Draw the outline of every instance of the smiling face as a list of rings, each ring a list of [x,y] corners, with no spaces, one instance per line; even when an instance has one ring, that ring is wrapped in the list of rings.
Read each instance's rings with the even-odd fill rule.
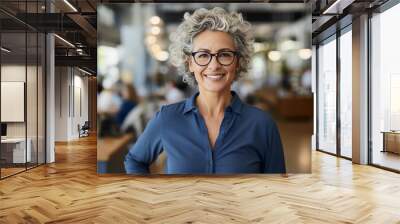
[[[189,70],[194,73],[197,82],[199,87],[199,91],[206,91],[222,93],[226,92],[230,92],[231,85],[235,78],[238,64],[238,58],[234,56],[233,62],[229,65],[221,65],[217,60],[216,55],[211,58],[210,64],[203,66],[197,64],[191,55],[189,61]],[[234,42],[232,38],[228,33],[216,31],[205,30],[196,36],[193,41],[193,52],[207,52],[213,54],[220,53],[220,61],[224,61],[225,54],[220,52],[229,51],[234,51],[236,50]]]

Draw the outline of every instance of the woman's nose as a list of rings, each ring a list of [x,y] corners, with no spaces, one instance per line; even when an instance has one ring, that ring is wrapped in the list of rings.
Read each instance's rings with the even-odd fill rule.
[[[213,68],[213,69],[221,67],[222,65],[218,62],[217,57],[216,55],[212,57],[210,62],[208,66],[209,68]]]

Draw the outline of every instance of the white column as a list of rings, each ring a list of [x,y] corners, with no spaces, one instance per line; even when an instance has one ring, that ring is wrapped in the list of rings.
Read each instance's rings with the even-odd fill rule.
[[[46,94],[47,100],[46,98],[47,103],[46,114],[47,115],[46,122],[47,122],[46,129],[46,142],[47,146],[46,151],[46,163],[51,163],[55,161],[55,150],[54,146],[55,126],[55,69],[54,71],[55,65],[55,57],[54,50],[55,46],[54,41],[54,34],[47,34],[46,39],[46,59],[47,63],[46,80],[47,90]]]
[[[71,98],[70,93],[70,85],[71,67],[56,67],[55,70],[55,129],[55,141],[68,141],[69,139],[68,135],[70,119],[71,116],[70,103]]]
[[[54,143],[55,129],[55,47],[54,34],[50,33],[46,35],[46,163],[50,163],[55,162],[55,147]],[[50,1],[46,1],[47,12],[54,12],[54,6]]]

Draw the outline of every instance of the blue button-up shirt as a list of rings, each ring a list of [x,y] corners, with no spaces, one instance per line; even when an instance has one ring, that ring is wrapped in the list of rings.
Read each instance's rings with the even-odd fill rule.
[[[285,173],[285,166],[284,155],[278,129],[275,123],[267,113],[252,106],[242,103],[236,93],[232,92],[233,97],[230,105],[225,109],[224,116],[214,148],[211,147],[205,122],[195,104],[198,93],[183,102],[164,106],[147,125],[146,129],[126,155],[125,162],[125,169],[128,174],[141,174],[148,173],[150,164],[155,160],[161,152],[166,151],[166,162],[165,173],[172,174],[243,173]]]

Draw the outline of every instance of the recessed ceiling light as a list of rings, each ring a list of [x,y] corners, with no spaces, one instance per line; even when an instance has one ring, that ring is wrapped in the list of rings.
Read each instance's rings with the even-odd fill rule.
[[[343,13],[343,9],[347,7],[355,1],[356,0],[336,0],[326,9],[321,13],[325,15],[332,14],[341,14]]]
[[[64,1],[73,11],[78,12],[78,10],[69,2],[67,1],[69,0],[64,0]]]
[[[84,73],[88,75],[93,75],[87,71],[82,69],[78,67],[78,71],[79,70]]]
[[[75,48],[75,45],[74,45],[65,39],[60,36],[56,34],[53,35],[68,45],[74,48]]]
[[[1,47],[1,51],[3,51],[7,53],[10,53],[12,51],[4,47]]]

